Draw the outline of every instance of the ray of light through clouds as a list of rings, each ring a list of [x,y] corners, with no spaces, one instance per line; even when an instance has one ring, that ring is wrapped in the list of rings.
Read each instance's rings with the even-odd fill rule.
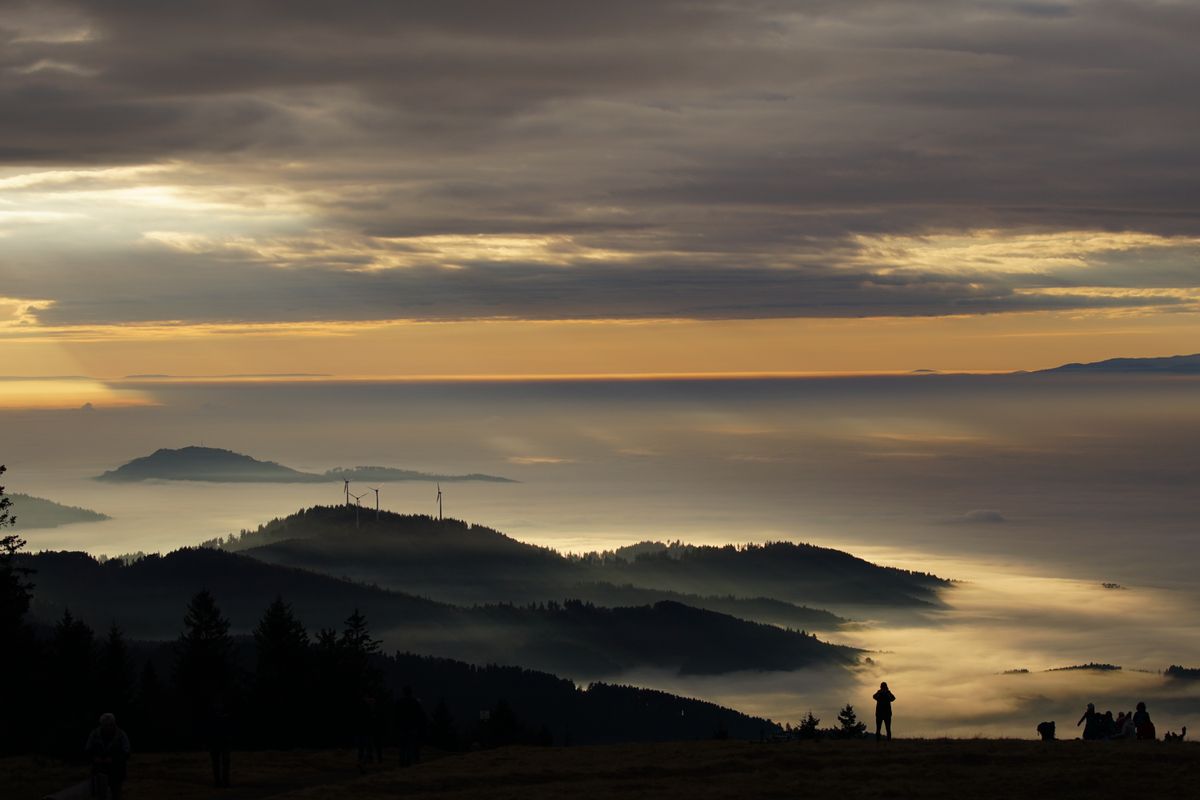
[[[449,502],[519,537],[572,550],[672,535],[709,541],[805,539],[965,579],[930,620],[871,621],[842,639],[883,653],[851,681],[861,687],[887,669],[923,707],[922,732],[1028,732],[1029,713],[1072,708],[1102,682],[1169,700],[1174,713],[1200,710],[1194,691],[1170,694],[1156,675],[1001,674],[1095,659],[1151,670],[1188,658],[1199,667],[1187,574],[1194,559],[1196,397],[1188,380],[1001,381],[985,376],[878,376],[920,369],[980,373],[1200,351],[1200,104],[1200,5],[1182,0],[817,0],[317,2],[306,0],[0,0],[0,376],[0,418],[21,430],[2,455],[31,489],[58,487],[64,469],[80,502],[111,503],[104,548],[70,527],[38,541],[110,552],[182,545],[294,511],[307,497],[295,487],[232,495],[224,513],[206,522],[196,487],[161,488],[191,521],[167,535],[137,499],[83,479],[122,460],[195,438],[323,469],[333,457],[449,471],[493,471],[521,478],[515,487],[455,488]],[[643,677],[775,715],[799,713],[847,680],[799,675],[727,686]],[[1120,571],[1129,593],[1097,594],[1099,581]],[[346,410],[343,429],[326,432],[330,406]],[[927,670],[931,653],[951,653],[939,672]]]

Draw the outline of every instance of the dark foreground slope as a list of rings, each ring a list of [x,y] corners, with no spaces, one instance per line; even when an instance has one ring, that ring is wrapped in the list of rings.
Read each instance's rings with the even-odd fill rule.
[[[1106,745],[1073,741],[1052,743],[993,740],[917,740],[876,747],[872,741],[766,745],[729,742],[701,742],[554,748],[517,747],[446,756],[434,753],[428,762],[409,769],[387,768],[359,777],[350,751],[233,754],[233,788],[222,790],[221,797],[302,800],[379,800],[396,797],[453,800],[648,798],[699,800],[815,797],[1010,800],[1017,797],[1092,800],[1097,797],[1180,798],[1191,796],[1200,778],[1200,745]],[[129,797],[168,797],[186,800],[211,797],[205,753],[139,755],[130,767]],[[0,796],[35,798],[81,778],[81,768],[30,759],[0,759]],[[395,764],[394,753],[387,753],[386,764]]]
[[[211,591],[236,634],[249,634],[272,599],[283,596],[310,630],[337,627],[358,608],[387,648],[455,658],[474,663],[517,664],[581,678],[602,678],[640,667],[709,674],[740,670],[791,670],[814,666],[841,666],[855,663],[858,651],[821,642],[812,636],[671,602],[611,609],[578,602],[557,602],[532,606],[492,605],[465,608],[212,549],[192,549],[143,558],[127,565],[119,561],[101,563],[83,553],[44,553],[21,558],[36,573],[32,617],[47,625],[67,611],[101,631],[115,620],[132,638],[169,641],[178,635],[188,598],[203,587]]]

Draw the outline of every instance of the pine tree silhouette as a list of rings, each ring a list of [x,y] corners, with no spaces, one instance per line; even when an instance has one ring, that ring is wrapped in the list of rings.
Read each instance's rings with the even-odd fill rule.
[[[93,726],[96,720],[96,704],[94,678],[95,650],[94,633],[85,623],[75,617],[68,608],[54,628],[49,649],[49,658],[43,670],[43,678],[49,686],[45,696],[53,726],[50,731],[50,750],[58,755],[73,754],[79,749],[78,738]]]
[[[16,556],[28,543],[17,534],[0,535],[0,638],[0,643],[6,648],[17,643],[13,640],[23,631],[25,615],[28,611],[34,586],[25,579],[33,572],[16,564]],[[17,518],[10,513],[11,499],[5,495],[4,487],[0,485],[0,532],[15,525]],[[4,474],[6,467],[0,464],[0,475]]]
[[[304,706],[295,700],[310,695],[311,674],[310,641],[304,625],[296,618],[290,605],[278,596],[266,610],[253,634],[256,648],[256,669],[254,683],[254,702],[258,726],[266,740],[277,746],[290,746],[295,744],[300,733]]]
[[[184,620],[184,630],[175,646],[175,669],[176,685],[184,700],[191,709],[194,721],[198,721],[204,709],[214,697],[227,694],[233,685],[232,642],[229,633],[230,623],[221,613],[211,593],[206,588],[195,594],[189,603]]]
[[[104,712],[113,713],[122,721],[132,706],[134,687],[134,666],[122,631],[114,621],[100,649],[97,674],[98,681],[97,696]]]
[[[839,727],[839,734],[847,738],[860,738],[866,733],[867,727],[865,723],[858,721],[856,714],[851,704],[847,704],[838,714]]]
[[[811,710],[804,716],[795,730],[797,737],[804,740],[817,738],[820,719],[815,717]]]
[[[371,657],[379,653],[382,641],[372,638],[365,616],[356,608],[350,617],[346,619],[344,629],[338,644],[344,671],[344,676],[353,697],[358,698],[365,694],[377,691],[381,676],[371,663]]]

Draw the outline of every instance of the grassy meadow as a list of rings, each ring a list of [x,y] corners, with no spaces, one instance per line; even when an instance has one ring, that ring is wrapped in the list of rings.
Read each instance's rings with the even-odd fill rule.
[[[1200,782],[1200,747],[1195,744],[1042,742],[982,740],[905,740],[877,746],[873,741],[784,743],[702,742],[557,748],[511,747],[459,755],[435,755],[423,764],[405,769],[386,764],[360,774],[350,751],[234,753],[232,788],[219,790],[210,787],[206,754],[140,754],[132,762],[124,796],[130,800],[153,798],[279,798],[319,800],[411,798],[546,800],[553,798],[790,798],[809,796],[879,798],[1092,798],[1100,796],[1190,797]],[[0,760],[0,795],[7,799],[38,798],[84,777],[83,768],[43,760],[11,758]]]

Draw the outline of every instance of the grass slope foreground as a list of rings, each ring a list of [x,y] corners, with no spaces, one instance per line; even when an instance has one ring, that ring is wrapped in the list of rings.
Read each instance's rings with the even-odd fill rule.
[[[1031,742],[977,739],[896,741],[881,747],[869,741],[778,744],[710,741],[571,747],[510,747],[457,755],[429,752],[427,761],[411,768],[396,768],[396,752],[385,752],[385,766],[360,776],[351,751],[233,753],[233,789],[222,790],[225,797],[289,800],[380,800],[401,797],[417,800],[491,800],[514,797],[523,800],[637,798],[708,800],[775,798],[926,798],[930,800],[1041,798],[1092,800],[1097,797],[1176,798],[1190,797],[1198,777],[1199,745],[1168,746],[1158,743]],[[131,765],[127,793],[130,797],[196,800],[213,797],[206,753],[140,754]],[[23,757],[0,760],[0,795],[37,798],[80,780],[80,766]]]

